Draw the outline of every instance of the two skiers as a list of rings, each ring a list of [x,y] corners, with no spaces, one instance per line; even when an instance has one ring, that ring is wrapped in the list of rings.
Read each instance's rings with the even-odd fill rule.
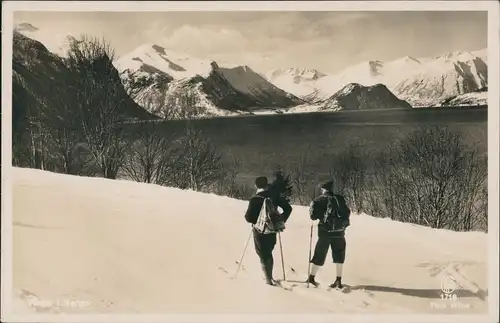
[[[336,265],[337,276],[335,282],[329,286],[335,288],[342,288],[342,272],[346,249],[345,230],[350,224],[350,210],[346,204],[344,197],[333,193],[333,182],[329,181],[321,186],[321,195],[310,204],[310,216],[311,220],[319,220],[318,225],[318,239],[314,250],[314,254],[310,262],[311,268],[307,282],[308,282],[318,287],[315,277],[319,270],[325,263],[327,255],[329,249],[331,249],[333,261]]]
[[[309,276],[305,282],[318,286],[315,277],[320,269],[325,263],[329,249],[331,249],[333,261],[336,265],[337,277],[334,283],[329,286],[335,288],[342,288],[342,272],[346,249],[345,230],[350,224],[350,211],[343,196],[334,194],[332,180],[321,185],[321,195],[310,203],[310,220],[318,220],[318,238],[310,264]],[[283,230],[292,210],[291,205],[280,196],[279,192],[273,192],[270,188],[266,177],[259,177],[254,181],[258,192],[250,200],[245,216],[246,221],[252,224],[252,232],[254,240],[255,250],[260,260],[267,284],[276,285],[273,276],[273,268],[274,262],[272,253],[276,244],[276,235]],[[279,212],[277,206],[282,209],[283,213]]]
[[[274,261],[272,253],[276,244],[276,235],[280,232],[284,230],[286,221],[287,221],[292,211],[292,207],[285,199],[280,196],[279,192],[271,190],[266,177],[258,177],[255,181],[255,185],[257,189],[256,195],[249,200],[248,208],[245,214],[245,218],[247,222],[252,224],[252,228],[255,248],[255,250],[260,260],[266,283],[270,285],[276,285],[273,276],[273,271]],[[278,207],[282,209],[282,213],[279,212]]]

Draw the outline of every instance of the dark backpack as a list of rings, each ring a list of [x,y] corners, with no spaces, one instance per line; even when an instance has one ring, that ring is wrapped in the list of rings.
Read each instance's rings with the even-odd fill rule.
[[[349,217],[349,213],[343,208],[341,206],[338,201],[337,197],[334,195],[332,196],[327,196],[327,206],[326,211],[324,215],[323,221],[324,223],[324,227],[328,232],[341,231],[350,225]]]
[[[271,234],[281,232],[285,229],[285,225],[283,216],[279,212],[277,208],[273,202],[268,196],[263,199],[263,204],[258,218],[256,223],[253,227],[259,232],[265,234]]]

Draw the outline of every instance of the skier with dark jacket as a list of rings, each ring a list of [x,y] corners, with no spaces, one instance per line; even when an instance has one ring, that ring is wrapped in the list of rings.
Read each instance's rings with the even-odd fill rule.
[[[261,232],[256,227],[262,210],[266,207],[264,204],[264,199],[269,198],[274,206],[280,207],[282,210],[281,216],[284,222],[287,221],[292,211],[291,205],[276,192],[271,191],[266,177],[258,177],[255,181],[255,185],[257,189],[256,195],[252,197],[249,201],[248,207],[245,216],[246,221],[252,224],[252,228],[254,241],[255,250],[260,260],[266,283],[270,285],[275,285],[273,277],[273,268],[274,262],[272,253],[276,244],[276,236],[277,232],[269,231]]]
[[[345,198],[340,195],[333,194],[333,182],[329,181],[321,186],[322,194],[313,201],[310,205],[310,216],[311,220],[319,220],[318,225],[318,239],[314,250],[314,254],[311,260],[311,270],[307,281],[315,286],[318,286],[315,277],[319,269],[324,265],[329,249],[331,249],[333,261],[336,265],[337,276],[335,282],[329,286],[335,288],[343,288],[341,281],[343,265],[345,258],[346,247],[345,230],[350,224],[350,210],[346,204]]]

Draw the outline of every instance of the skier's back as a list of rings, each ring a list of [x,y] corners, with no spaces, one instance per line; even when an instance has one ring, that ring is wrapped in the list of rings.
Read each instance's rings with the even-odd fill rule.
[[[287,201],[282,198],[275,192],[269,190],[268,182],[266,177],[258,177],[255,181],[255,185],[257,189],[256,195],[252,197],[249,201],[248,207],[245,216],[246,221],[253,225],[253,233],[255,250],[260,260],[266,281],[267,284],[274,285],[273,276],[273,268],[274,262],[272,253],[276,244],[276,234],[278,233],[271,230],[259,230],[256,226],[260,220],[261,210],[265,207],[263,202],[268,198],[273,205],[279,207],[284,211],[280,215],[285,223],[287,221],[292,211],[292,207]]]
[[[324,265],[329,248],[331,249],[333,261],[336,265],[337,273],[336,281],[329,286],[342,288],[341,278],[346,249],[345,230],[350,224],[349,218],[350,214],[350,210],[346,204],[344,197],[333,193],[333,182],[329,181],[321,186],[322,194],[311,203],[310,208],[310,216],[311,220],[319,220],[318,225],[318,240],[315,247],[313,258],[310,260],[311,264],[311,270],[308,278],[308,282],[316,286],[315,277],[320,267]]]

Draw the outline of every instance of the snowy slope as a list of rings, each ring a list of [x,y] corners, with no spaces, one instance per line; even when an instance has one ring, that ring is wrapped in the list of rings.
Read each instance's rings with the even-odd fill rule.
[[[174,79],[180,79],[199,75],[207,77],[211,70],[210,61],[200,59],[190,56],[185,53],[174,51],[170,49],[168,51],[163,47],[153,44],[145,44],[140,46],[131,52],[121,57],[115,64],[118,70],[122,72],[126,70],[132,73],[140,71],[147,71],[148,66],[168,74]]]
[[[291,292],[264,284],[253,244],[249,245],[238,279],[228,278],[237,271],[235,262],[241,256],[250,228],[243,217],[247,202],[213,195],[118,180],[76,177],[28,169],[13,168],[13,294],[16,313],[35,311],[41,313],[183,313],[297,314],[360,313],[418,313],[440,314],[487,313],[487,235],[483,233],[460,233],[438,230],[361,215],[352,215],[352,225],[347,232],[347,258],[344,270],[344,282],[353,286],[350,293],[328,292],[322,289],[308,289],[298,282]],[[281,235],[287,280],[303,280],[306,274],[310,222],[307,207],[295,206],[286,231]],[[459,302],[468,309],[451,308],[452,301],[440,300],[441,283],[445,273],[452,274],[462,287],[456,290]],[[329,259],[318,275],[318,280],[325,285],[333,280],[336,272]],[[278,245],[275,252],[275,278],[282,277]],[[458,268],[448,262],[463,263]]]
[[[378,60],[363,62],[349,67],[335,74],[323,75],[315,79],[294,83],[294,75],[281,73],[273,77],[274,70],[267,74],[268,79],[275,80],[276,84],[299,96],[304,97],[308,92],[315,99],[326,99],[349,83],[358,83],[364,86],[370,86],[380,83],[385,85],[397,96],[415,106],[424,106],[435,105],[449,97],[474,91],[487,85],[487,52],[485,48],[484,50],[472,52],[459,52],[449,53],[436,57],[415,58],[407,56],[386,63]]]
[[[488,105],[488,92],[486,87],[480,90],[455,96],[451,98],[444,100],[440,105],[447,106],[473,106]]]
[[[400,81],[394,88],[395,93],[401,98],[405,99],[416,105],[425,106],[431,106],[451,96],[472,92],[487,85],[487,65],[482,59],[468,52],[459,52],[443,55],[431,60],[426,60],[408,77]]]
[[[221,115],[249,113],[255,110],[272,110],[296,105],[301,100],[277,87],[247,66],[220,67],[215,61],[200,59],[152,44],[146,44],[119,59],[115,65],[121,73],[124,84],[127,88],[136,102],[143,105],[142,98],[167,94],[167,100],[174,95],[170,88],[181,88],[195,94],[200,105],[211,111],[211,115]]]
[[[315,69],[309,69],[289,68],[287,69],[275,69],[268,72],[265,76],[268,80],[280,88],[297,96],[308,101],[314,101],[317,88],[315,86],[317,80],[327,75]]]

